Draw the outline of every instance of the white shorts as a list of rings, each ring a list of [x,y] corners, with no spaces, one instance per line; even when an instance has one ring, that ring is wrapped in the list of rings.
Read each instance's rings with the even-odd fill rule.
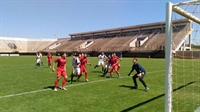
[[[80,68],[74,67],[73,69],[73,73],[75,73],[80,74],[81,70],[80,72]]]
[[[42,60],[38,59],[37,58],[36,63],[40,63],[40,61]]]
[[[104,65],[104,61],[100,60],[98,63],[98,65]]]
[[[110,63],[108,63],[104,66],[107,68],[110,68]]]

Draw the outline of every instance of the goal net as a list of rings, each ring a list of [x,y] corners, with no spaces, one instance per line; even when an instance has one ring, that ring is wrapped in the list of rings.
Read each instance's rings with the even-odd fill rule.
[[[178,4],[173,4],[169,2],[166,5],[166,25],[165,29],[166,33],[165,54],[165,112],[200,112],[200,0],[192,0],[194,1],[189,1],[177,3]]]

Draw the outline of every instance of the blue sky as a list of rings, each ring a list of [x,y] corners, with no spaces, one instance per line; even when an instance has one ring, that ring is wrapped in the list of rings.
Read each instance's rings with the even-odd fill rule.
[[[142,24],[163,21],[165,21],[165,4],[170,0],[0,0],[0,36],[6,37],[7,36],[11,37],[34,38],[54,38],[54,36],[57,38],[69,37],[69,34],[90,31],[121,27]],[[169,2],[176,3],[181,0],[172,0]]]

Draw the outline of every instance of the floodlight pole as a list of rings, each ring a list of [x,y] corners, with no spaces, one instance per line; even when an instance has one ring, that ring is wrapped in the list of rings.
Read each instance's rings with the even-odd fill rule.
[[[166,28],[165,35],[166,33],[165,49],[166,47],[165,52],[165,112],[172,112],[172,8],[173,4],[169,2],[167,2],[166,7]]]

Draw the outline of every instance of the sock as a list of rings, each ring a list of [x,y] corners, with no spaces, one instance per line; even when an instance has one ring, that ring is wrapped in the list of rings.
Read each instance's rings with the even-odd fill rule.
[[[55,83],[54,88],[57,88],[58,87],[59,79],[56,79]]]
[[[85,79],[88,79],[88,73],[86,71],[85,75]]]
[[[105,73],[105,76],[108,72],[108,68]]]
[[[107,72],[106,67],[103,72],[103,76],[107,75],[106,74],[106,70]]]
[[[119,71],[116,70],[116,72],[119,76]]]
[[[117,71],[119,71],[120,67],[121,66],[118,66]]]
[[[106,72],[106,68],[104,68],[103,72],[104,70],[104,74]]]
[[[110,77],[112,77],[112,70],[110,73]]]
[[[71,74],[71,80],[73,83],[73,80],[74,74]]]
[[[120,74],[118,74],[118,78],[120,78]]]
[[[66,84],[67,80],[68,79],[64,79],[62,83],[62,88],[64,88]]]
[[[38,62],[36,65],[36,68],[40,67],[40,64]]]
[[[97,64],[94,68],[98,67],[98,66]]]
[[[102,67],[102,71],[104,74],[104,67]]]
[[[81,73],[79,76],[78,74],[78,78],[79,80],[82,75]]]

